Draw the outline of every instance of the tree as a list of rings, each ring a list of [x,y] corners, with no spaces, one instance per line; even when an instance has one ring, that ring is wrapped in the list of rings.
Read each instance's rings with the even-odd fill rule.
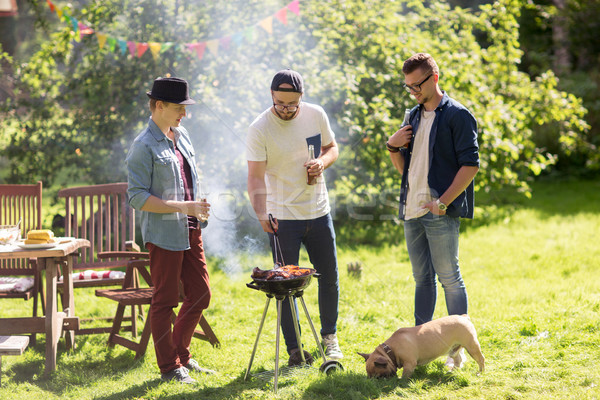
[[[591,128],[568,141],[568,145],[564,146],[564,141],[559,139],[558,128],[546,129],[535,128],[535,140],[538,145],[544,147],[557,156],[556,170],[570,175],[596,173],[600,168],[600,158],[597,149],[600,144],[600,91],[600,73],[594,61],[600,54],[600,40],[597,34],[600,20],[600,0],[536,0],[523,3],[523,13],[519,19],[522,47],[524,54],[520,69],[534,76],[539,76],[549,69],[553,70],[558,80],[558,88],[575,95],[583,100],[583,104],[588,110],[586,119]],[[576,145],[575,141],[587,143],[586,147]]]
[[[15,96],[4,105],[5,125],[1,136],[6,145],[2,152],[10,161],[9,181],[28,181],[43,178],[47,184],[79,181],[100,183],[124,178],[124,156],[131,142],[148,118],[147,98],[145,94],[154,78],[168,74],[186,77],[192,86],[191,91],[201,100],[199,106],[191,109],[190,124],[201,132],[196,138],[204,147],[211,146],[223,160],[230,160],[238,166],[243,163],[232,157],[244,152],[243,141],[246,127],[253,116],[263,109],[268,93],[268,79],[277,68],[293,65],[295,61],[286,52],[299,52],[297,40],[303,38],[304,32],[295,32],[274,20],[271,36],[252,24],[272,14],[283,6],[277,1],[243,1],[223,2],[116,0],[101,2],[82,1],[65,11],[62,21],[56,21],[57,16],[48,12],[47,5],[29,0],[37,5],[38,19],[56,29],[32,56],[24,60],[16,60],[14,66]],[[82,36],[74,31],[70,16],[111,37],[137,42],[175,43],[173,47],[163,51],[156,60],[148,52],[142,57],[133,57],[107,45],[101,49],[96,35]],[[244,37],[242,45],[216,55],[206,50],[202,60],[192,51],[187,51],[184,44],[217,38],[251,27],[254,38]],[[211,176],[211,163],[205,163],[202,158],[199,162],[209,169],[205,174]],[[257,86],[264,87],[264,92],[255,90]],[[216,129],[222,134],[208,134]]]
[[[553,166],[558,151],[594,154],[584,134],[588,128],[581,100],[558,89],[555,73],[542,69],[534,79],[518,69],[523,53],[520,49],[518,17],[523,3],[517,0],[501,0],[481,6],[477,11],[455,7],[440,1],[390,0],[334,0],[327,2],[301,2],[302,14],[292,28],[274,23],[270,36],[257,28],[254,39],[245,39],[244,45],[216,54],[206,51],[202,59],[175,46],[163,51],[160,58],[124,56],[107,45],[100,49],[97,37],[85,36],[79,42],[69,23],[55,33],[30,58],[13,62],[17,96],[4,105],[4,125],[1,140],[8,144],[1,153],[10,161],[9,179],[31,181],[42,177],[48,184],[78,181],[97,183],[124,179],[124,156],[131,141],[147,120],[146,93],[153,78],[169,73],[190,80],[192,96],[200,100],[185,126],[193,127],[199,164],[205,176],[234,192],[237,214],[245,188],[244,140],[246,128],[255,116],[270,105],[269,83],[273,73],[286,66],[300,70],[306,78],[306,100],[318,102],[328,111],[341,148],[340,160],[328,171],[329,184],[334,186],[335,217],[340,221],[373,221],[371,226],[381,230],[396,214],[399,177],[392,167],[384,145],[387,137],[401,124],[405,108],[414,104],[403,88],[402,62],[413,53],[423,51],[433,54],[441,68],[441,87],[472,110],[478,120],[482,167],[476,181],[477,190],[491,192],[511,186],[529,195],[528,180]],[[100,32],[138,42],[184,43],[218,38],[250,27],[248,21],[258,21],[286,5],[274,0],[225,2],[115,0],[100,2],[81,2],[67,12]],[[537,146],[535,134],[548,131],[559,145],[553,149]]]
[[[537,129],[554,129],[564,149],[589,149],[590,145],[579,138],[589,128],[583,119],[585,112],[580,99],[557,89],[557,81],[553,71],[546,71],[534,79],[517,69],[523,52],[519,49],[518,22],[520,2],[512,0],[497,1],[492,5],[483,5],[477,13],[457,7],[452,9],[444,2],[396,1],[349,1],[337,0],[315,8],[315,33],[329,58],[344,74],[348,82],[345,105],[339,115],[348,132],[342,152],[343,164],[340,182],[336,187],[338,198],[347,204],[348,218],[356,208],[350,206],[362,203],[368,212],[356,213],[361,218],[373,220],[390,219],[395,212],[399,176],[392,168],[384,145],[387,137],[401,125],[405,108],[414,104],[403,88],[402,62],[413,53],[424,51],[433,54],[441,68],[441,87],[471,109],[478,120],[481,155],[481,168],[476,180],[476,190],[491,192],[507,187],[514,187],[530,196],[528,180],[554,165],[556,155],[537,146],[533,136]],[[373,224],[378,230],[382,224]]]

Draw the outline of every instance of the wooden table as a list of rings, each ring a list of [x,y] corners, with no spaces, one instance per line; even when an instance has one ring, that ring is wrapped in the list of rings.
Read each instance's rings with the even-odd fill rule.
[[[56,358],[58,341],[64,330],[67,349],[72,349],[74,345],[74,335],[73,331],[79,328],[79,319],[75,315],[72,277],[73,261],[78,249],[91,246],[87,239],[65,238],[59,238],[59,244],[52,248],[46,249],[23,249],[16,245],[0,246],[0,259],[23,258],[37,258],[38,268],[45,269],[46,291],[46,317],[0,318],[0,335],[8,335],[38,333],[46,333],[46,351],[45,374],[47,375],[56,370]],[[59,274],[59,266],[62,266],[64,283],[63,298],[63,311],[59,312],[57,308],[57,282]]]

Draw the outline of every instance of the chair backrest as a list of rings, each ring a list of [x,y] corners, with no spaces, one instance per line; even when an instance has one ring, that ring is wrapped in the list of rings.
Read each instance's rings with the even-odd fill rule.
[[[58,196],[65,199],[65,236],[89,239],[91,245],[90,248],[82,249],[79,259],[74,263],[74,269],[94,269],[127,265],[123,260],[98,258],[98,252],[131,251],[130,244],[135,242],[135,210],[129,206],[127,198],[127,182],[76,187],[59,190]]]
[[[16,225],[20,219],[21,237],[25,236],[29,230],[38,229],[42,229],[42,182],[40,180],[35,184],[4,184],[0,185],[0,225]],[[31,275],[33,270],[27,259],[0,260],[0,275]]]

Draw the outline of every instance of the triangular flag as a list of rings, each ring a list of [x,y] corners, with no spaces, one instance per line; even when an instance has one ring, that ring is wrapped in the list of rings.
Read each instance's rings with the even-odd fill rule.
[[[150,50],[152,55],[155,60],[157,59],[159,54],[161,50],[162,44],[160,43],[154,42],[150,42],[149,45]]]
[[[162,47],[161,48],[160,53],[163,53],[172,47],[173,47],[174,43],[170,42],[164,42],[166,43],[162,43]]]
[[[226,50],[228,50],[230,46],[232,40],[231,36],[225,36],[219,40],[220,45]]]
[[[62,11],[62,15],[65,20],[69,19],[70,15],[69,16],[69,11],[67,7],[63,7]]]
[[[94,30],[90,28],[84,24],[80,22],[79,21],[78,26],[80,34],[80,37],[84,37],[82,36],[87,35],[94,33]]]
[[[108,45],[111,52],[114,52],[115,50],[116,43],[116,39],[111,37],[110,36],[107,40]]]
[[[206,42],[206,45],[211,52],[212,53],[216,56],[218,55],[218,51],[219,41],[218,39],[214,39]]]
[[[206,42],[203,42],[199,43],[195,43],[194,46],[195,46],[194,48],[196,52],[198,58],[200,61],[203,57],[205,50],[206,46]]]
[[[58,15],[59,19],[62,19],[63,13],[62,9],[56,9],[57,17]]]
[[[135,43],[131,41],[127,41],[127,45],[129,52],[132,57],[135,57],[136,49],[136,45]]]
[[[47,3],[51,11],[51,12],[55,12],[55,5],[49,0],[47,0]]]
[[[121,39],[118,39],[117,41],[122,55],[125,55],[128,46],[126,41]]]
[[[275,14],[274,15],[282,24],[287,25],[287,9],[285,8],[283,8],[280,10]]]
[[[78,32],[78,28],[79,28],[78,24],[78,20],[76,18],[72,17],[70,17],[70,21],[72,25],[75,32],[76,33]]]
[[[148,48],[149,47],[147,43],[143,42],[145,43],[137,43],[136,48],[137,46],[137,57],[140,58],[145,53]]]
[[[252,42],[254,41],[255,31],[255,26],[250,26],[244,31],[243,35],[246,40],[251,43]]]
[[[244,36],[243,32],[236,32],[232,37],[232,41],[236,46],[240,46],[243,40]]]
[[[96,35],[98,39],[99,47],[101,49],[103,48],[105,44],[107,39],[107,35],[102,33],[96,32]]]
[[[300,14],[299,4],[299,0],[296,0],[288,4],[287,8],[295,14],[299,16]]]
[[[72,26],[73,30],[74,31],[72,31],[75,36],[74,39],[76,42],[80,42],[81,40],[80,34],[79,36],[78,33],[79,24],[78,21],[73,17],[68,17]]]
[[[270,16],[260,21],[258,25],[262,27],[267,33],[272,34],[272,16]]]

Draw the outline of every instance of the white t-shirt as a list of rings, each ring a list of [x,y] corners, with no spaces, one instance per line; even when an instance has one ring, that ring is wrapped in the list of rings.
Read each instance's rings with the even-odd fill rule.
[[[246,157],[248,161],[266,162],[267,213],[271,213],[275,218],[285,220],[303,220],[319,218],[330,212],[328,196],[324,176],[320,176],[315,185],[307,185],[307,171],[304,165],[308,158],[308,145],[313,143],[316,157],[320,154],[321,146],[326,146],[332,143],[335,137],[326,114],[321,106],[302,102],[298,113],[294,119],[286,121],[273,114],[270,108],[259,115],[250,125],[246,143]]]
[[[408,172],[408,189],[406,207],[405,220],[408,220],[420,217],[428,213],[428,209],[422,207],[433,199],[428,182],[429,162],[429,141],[431,128],[435,117],[435,111],[423,111],[422,117],[416,133],[414,137],[413,149]]]

